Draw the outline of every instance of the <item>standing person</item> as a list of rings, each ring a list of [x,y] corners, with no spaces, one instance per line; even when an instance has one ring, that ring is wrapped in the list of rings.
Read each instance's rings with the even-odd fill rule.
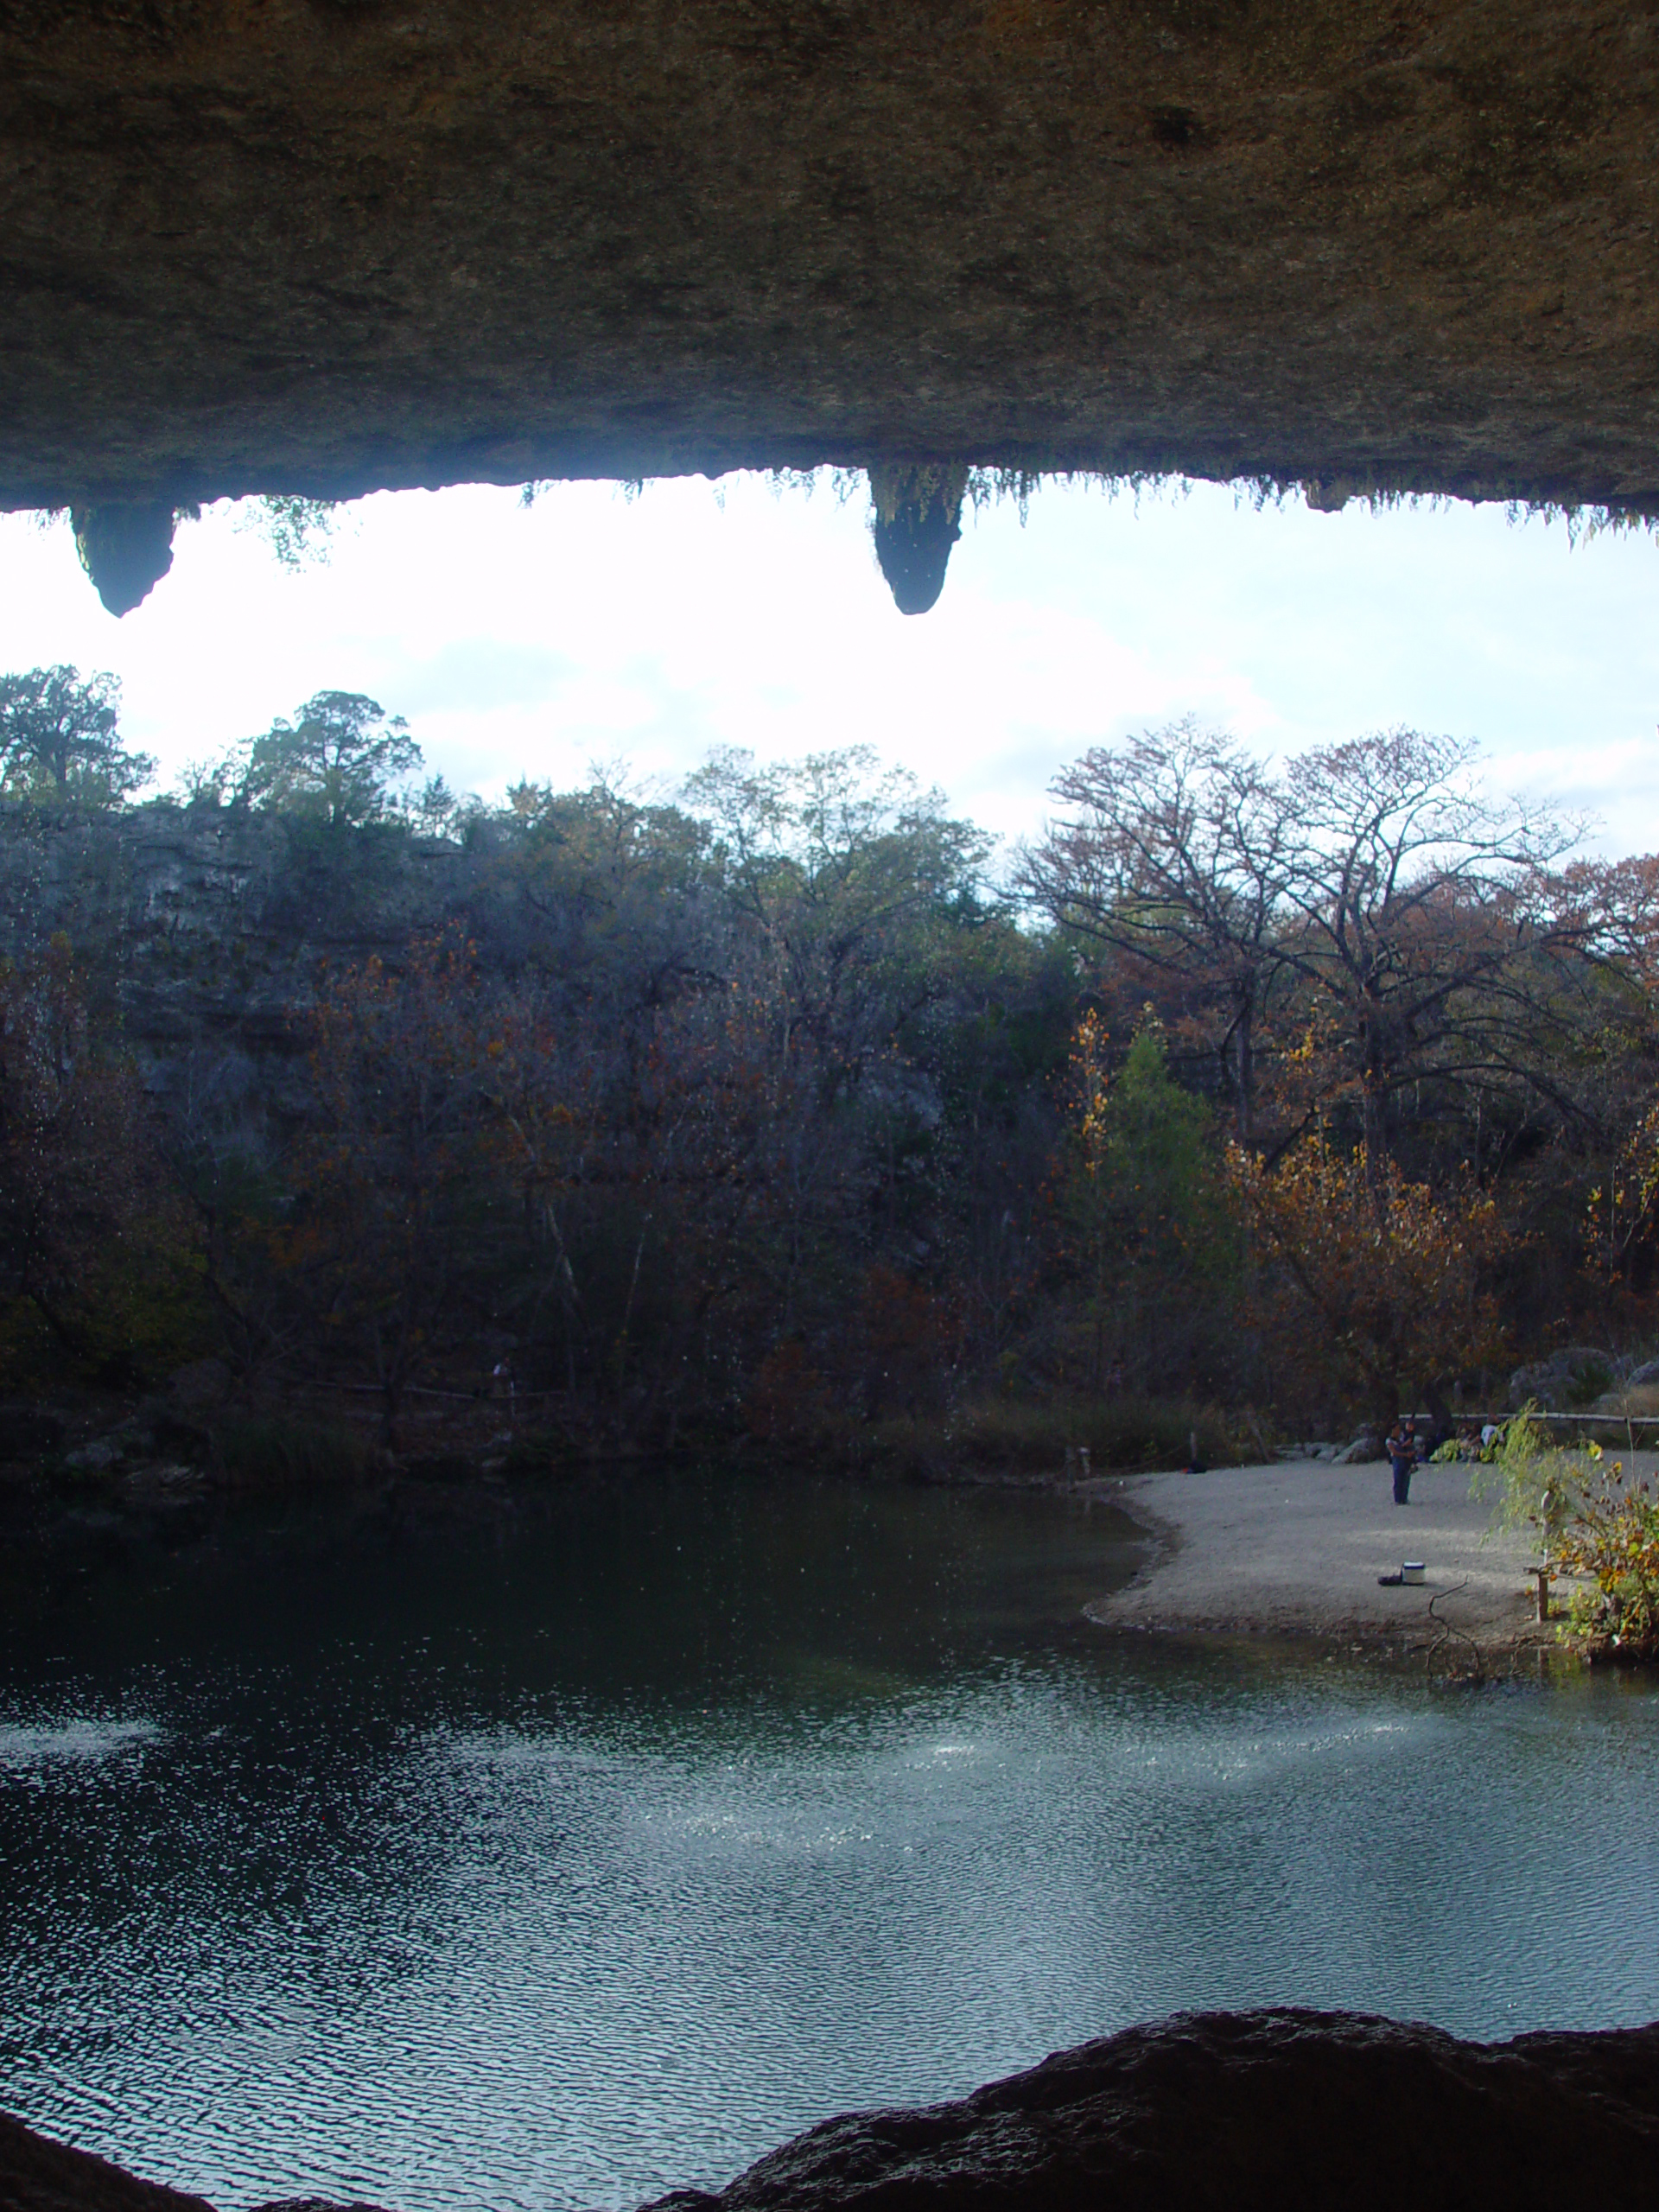
[[[1408,1503],[1411,1476],[1415,1457],[1414,1424],[1396,1422],[1388,1439],[1388,1451],[1392,1470],[1394,1503],[1398,1506]]]

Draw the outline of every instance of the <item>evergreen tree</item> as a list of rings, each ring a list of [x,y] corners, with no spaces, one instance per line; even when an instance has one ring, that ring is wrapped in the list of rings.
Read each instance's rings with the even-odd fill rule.
[[[250,747],[241,790],[253,803],[316,818],[334,830],[382,819],[395,810],[398,788],[421,765],[422,754],[401,716],[388,716],[379,703],[364,695],[332,690],[316,694],[300,709],[295,721],[279,720]]]
[[[0,677],[0,796],[102,807],[120,804],[153,776],[156,763],[149,756],[128,751],[118,735],[119,682],[107,671],[83,680],[75,668],[61,664]]]
[[[1109,1387],[1116,1371],[1122,1382],[1167,1381],[1179,1369],[1190,1369],[1207,1332],[1230,1311],[1237,1285],[1238,1241],[1216,1151],[1211,1109],[1175,1081],[1169,1070],[1163,1032],[1154,1018],[1145,1020],[1115,1081],[1107,1077],[1104,1033],[1092,1011],[1078,1022],[1073,1055],[1078,1106],[1061,1208],[1072,1266],[1082,1280],[1090,1327],[1089,1380],[1095,1389]]]

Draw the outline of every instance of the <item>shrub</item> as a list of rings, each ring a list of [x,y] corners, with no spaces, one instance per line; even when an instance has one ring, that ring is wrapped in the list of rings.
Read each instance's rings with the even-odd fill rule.
[[[1659,1659],[1659,1502],[1649,1480],[1625,1477],[1621,1461],[1601,1464],[1580,1488],[1567,1521],[1550,1548],[1557,1569],[1588,1579],[1572,1596],[1568,1630],[1576,1637],[1628,1657]],[[1589,1447],[1600,1460],[1599,1447]]]
[[[1592,1357],[1574,1362],[1562,1389],[1567,1410],[1580,1411],[1592,1407],[1597,1400],[1611,1389],[1613,1381],[1611,1370],[1605,1362]]]
[[[283,1484],[347,1479],[362,1474],[367,1457],[360,1441],[341,1424],[251,1414],[226,1421],[213,1429],[214,1452],[221,1471],[232,1481],[251,1484]]]
[[[1066,1466],[1068,1452],[1086,1448],[1093,1471],[1132,1471],[1181,1466],[1192,1459],[1195,1440],[1198,1457],[1205,1465],[1235,1464],[1259,1455],[1259,1447],[1239,1425],[1211,1406],[1124,1396],[1110,1398],[1050,1396],[1034,1402],[997,1398],[968,1403],[947,1424],[950,1459],[970,1467],[1037,1473],[1054,1473]]]
[[[1564,1631],[1574,1639],[1624,1658],[1659,1659],[1659,1502],[1649,1480],[1625,1476],[1622,1462],[1607,1460],[1599,1445],[1590,1441],[1567,1450],[1553,1444],[1531,1404],[1510,1423],[1491,1471],[1478,1470],[1471,1486],[1478,1497],[1499,1490],[1498,1526],[1536,1529],[1543,1554],[1556,1573],[1584,1578],[1572,1596]]]

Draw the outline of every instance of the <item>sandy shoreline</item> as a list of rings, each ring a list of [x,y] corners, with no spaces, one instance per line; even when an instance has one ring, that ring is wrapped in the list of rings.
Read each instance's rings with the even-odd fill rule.
[[[1471,1498],[1469,1465],[1429,1465],[1414,1471],[1409,1505],[1395,1507],[1387,1462],[1352,1467],[1298,1461],[1193,1474],[1178,1472],[1098,1479],[1090,1492],[1127,1511],[1160,1541],[1157,1553],[1130,1586],[1089,1606],[1090,1616],[1113,1627],[1381,1638],[1420,1649],[1435,1641],[1444,1623],[1483,1643],[1554,1642],[1554,1628],[1535,1619],[1537,1549],[1529,1532],[1500,1535],[1491,1532],[1492,1502]],[[1427,1573],[1421,1587],[1380,1587],[1378,1575],[1399,1569],[1403,1559],[1422,1560]],[[1659,1454],[1623,1455],[1643,1473],[1659,1465]]]

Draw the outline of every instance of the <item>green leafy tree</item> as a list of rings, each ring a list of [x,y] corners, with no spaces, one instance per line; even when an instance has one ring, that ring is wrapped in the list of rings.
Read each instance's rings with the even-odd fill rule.
[[[535,966],[559,977],[567,1002],[605,1009],[614,1021],[643,1006],[664,1005],[686,989],[708,987],[718,963],[710,939],[715,923],[705,827],[678,809],[631,790],[624,772],[595,767],[586,789],[562,793],[525,780],[508,790],[506,820],[512,828],[496,877],[518,906]]]
[[[0,796],[104,807],[120,804],[153,777],[156,763],[150,756],[127,749],[118,737],[119,679],[107,671],[83,679],[74,667],[60,664],[0,677]]]
[[[379,703],[362,694],[329,690],[313,696],[292,721],[280,720],[250,746],[242,785],[244,794],[257,804],[312,817],[334,830],[383,820],[396,810],[399,787],[421,766],[422,754],[401,716],[388,716]]]
[[[1072,1051],[1077,1116],[1070,1134],[1059,1208],[1071,1266],[1083,1289],[1090,1328],[1090,1382],[1098,1390],[1116,1369],[1141,1382],[1149,1361],[1166,1369],[1192,1362],[1209,1323],[1230,1310],[1238,1281],[1238,1236],[1217,1158],[1211,1112],[1205,1102],[1182,1089],[1170,1073],[1161,1026],[1145,1020],[1116,1079],[1109,1080],[1105,1032],[1091,1010],[1077,1023]]]

